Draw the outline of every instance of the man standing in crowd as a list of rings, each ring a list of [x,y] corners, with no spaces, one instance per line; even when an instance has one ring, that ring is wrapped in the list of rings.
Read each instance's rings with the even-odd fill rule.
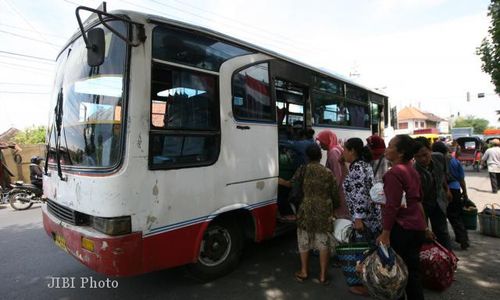
[[[438,141],[433,144],[432,147],[433,152],[438,152],[444,155],[449,171],[447,180],[450,191],[452,195],[452,199],[447,208],[447,216],[455,234],[455,241],[460,244],[462,250],[466,250],[470,245],[467,231],[461,215],[465,204],[465,200],[468,199],[465,178],[465,174],[462,166],[458,158],[460,154],[460,150],[455,152],[455,157],[451,157],[448,147],[442,142]]]
[[[423,198],[422,202],[426,217],[431,222],[432,231],[435,235],[439,243],[448,249],[451,249],[451,244],[447,222],[447,209],[448,203],[452,198],[447,182],[447,168],[444,156],[440,153],[432,152],[430,142],[424,137],[419,137],[415,139],[414,157],[415,159],[415,168],[420,175]]]
[[[485,152],[482,158],[482,162],[486,162],[487,164],[489,174],[492,188],[492,193],[498,193],[498,189],[500,185],[500,139],[493,139],[491,142],[492,146]]]

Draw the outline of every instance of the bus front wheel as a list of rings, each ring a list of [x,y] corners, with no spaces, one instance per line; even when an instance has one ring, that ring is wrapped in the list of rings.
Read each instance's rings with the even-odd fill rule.
[[[209,281],[227,274],[236,268],[241,256],[243,242],[243,238],[241,229],[232,219],[219,222],[215,222],[209,225],[203,237],[201,244],[198,258],[196,263],[189,266],[190,275],[202,281]]]

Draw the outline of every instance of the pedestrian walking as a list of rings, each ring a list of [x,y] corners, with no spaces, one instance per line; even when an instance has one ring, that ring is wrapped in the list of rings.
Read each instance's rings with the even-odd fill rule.
[[[498,193],[498,189],[500,186],[500,139],[494,139],[491,141],[492,147],[487,149],[482,158],[482,162],[486,162],[487,164],[492,189],[492,193]]]

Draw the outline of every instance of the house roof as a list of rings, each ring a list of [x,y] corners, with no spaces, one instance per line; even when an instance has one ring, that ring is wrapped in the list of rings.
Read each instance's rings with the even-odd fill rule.
[[[406,107],[402,109],[402,110],[398,112],[398,120],[402,121],[405,120],[427,120],[428,118],[423,112],[418,109],[414,107]]]
[[[432,113],[424,112],[423,112],[426,117],[427,115],[427,120],[434,122],[439,122],[444,121],[446,120]]]
[[[19,131],[19,130],[15,128],[11,128],[6,131],[2,133],[0,133],[0,141],[5,142],[7,142],[11,140]]]
[[[398,112],[398,120],[424,120],[428,121],[435,122],[445,121],[446,120],[432,113],[422,111],[417,108],[413,107],[406,107],[404,108]]]

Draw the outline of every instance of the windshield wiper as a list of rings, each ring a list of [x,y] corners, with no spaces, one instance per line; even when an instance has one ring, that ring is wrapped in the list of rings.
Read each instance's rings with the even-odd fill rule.
[[[56,105],[54,109],[54,124],[50,129],[48,137],[47,150],[45,169],[45,175],[49,176],[48,175],[48,164],[49,154],[52,149],[50,145],[52,136],[52,131],[55,125],[56,132],[55,133],[55,150],[57,165],[57,169],[59,178],[64,181],[67,179],[62,175],[61,159],[60,155],[61,149],[60,143],[61,137],[61,133],[63,114],[63,91],[62,87],[61,87],[57,97],[57,101]]]

